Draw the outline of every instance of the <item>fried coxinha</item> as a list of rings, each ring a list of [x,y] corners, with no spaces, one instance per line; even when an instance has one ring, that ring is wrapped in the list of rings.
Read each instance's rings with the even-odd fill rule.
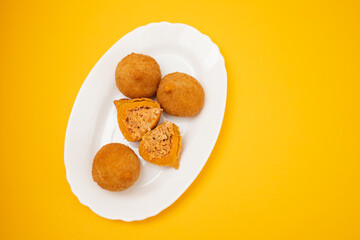
[[[95,156],[93,161],[92,172],[93,180],[102,188],[111,191],[122,191],[130,187],[135,183],[139,176],[140,172],[140,163],[138,158],[134,151],[128,147],[122,144],[118,143],[112,143],[105,145],[99,150]]]
[[[171,166],[178,170],[179,164],[179,157],[181,149],[181,137],[179,129],[174,123],[167,121],[150,131],[143,136],[139,146],[139,152],[142,157],[147,161],[154,164],[161,166]]]
[[[159,65],[156,60],[151,57],[147,55],[135,53],[131,53],[122,59],[118,64],[115,71],[115,75],[116,85],[120,92],[122,92],[126,96],[130,98],[149,97],[155,96],[159,84],[161,79],[161,73]]]
[[[199,114],[204,104],[204,91],[200,83],[193,77],[184,73],[177,72],[166,75],[161,81],[157,93],[157,99],[165,113],[176,116],[185,117],[190,117]]]
[[[146,133],[154,128],[158,124],[161,114],[161,109],[159,103],[151,99],[147,98],[139,98],[135,99],[122,99],[114,101],[117,111],[117,117],[118,123],[120,130],[125,138],[129,141],[134,142],[141,140],[142,136]]]

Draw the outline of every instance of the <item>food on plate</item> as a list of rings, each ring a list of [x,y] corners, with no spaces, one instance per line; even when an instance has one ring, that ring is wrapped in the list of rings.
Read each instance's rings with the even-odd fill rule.
[[[102,188],[111,191],[121,191],[126,189],[130,187],[135,183],[139,176],[140,170],[140,165],[139,160],[137,156],[132,149],[122,144],[118,143],[111,143],[102,147],[96,154],[93,162],[92,171],[93,180]]]
[[[161,79],[161,73],[160,68],[156,60],[151,57],[147,55],[141,54],[131,53],[122,59],[118,64],[116,68],[115,74],[116,84],[118,89],[126,96],[130,98],[149,97],[153,97],[156,93],[159,83]]]
[[[161,81],[157,93],[157,100],[160,104],[164,111],[169,114],[176,116],[184,117],[188,117],[197,115],[201,110],[204,104],[204,91],[200,83],[193,77],[184,73],[176,72],[166,75]]]
[[[149,131],[155,127],[159,121],[161,114],[161,109],[159,103],[151,99],[147,98],[137,98],[135,99],[122,99],[114,101],[114,103],[117,109],[117,115],[118,123],[120,130],[125,138],[129,141],[134,142],[141,140],[142,136]]]
[[[178,126],[171,122],[166,121],[150,131],[143,136],[139,146],[139,152],[142,157],[147,161],[154,164],[161,166],[171,166],[178,170],[179,164],[179,156],[181,148],[181,137]]]

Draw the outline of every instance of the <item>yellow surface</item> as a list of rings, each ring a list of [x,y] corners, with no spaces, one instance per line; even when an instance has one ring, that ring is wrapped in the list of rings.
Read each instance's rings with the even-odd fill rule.
[[[0,3],[1,62],[0,67],[0,102],[1,216],[0,235],[2,239],[232,239],[360,239],[360,119],[359,115],[360,73],[360,1],[236,1],[202,2],[192,1],[97,1],[4,1]],[[89,71],[107,49],[126,33],[141,25],[164,20],[189,24],[210,36],[220,48],[225,59],[228,72],[228,95],[224,122],[218,141],[203,171],[181,198],[158,216],[139,222],[128,223],[103,219],[81,204],[72,193],[66,180],[63,159],[64,138],[69,114],[78,91]]]

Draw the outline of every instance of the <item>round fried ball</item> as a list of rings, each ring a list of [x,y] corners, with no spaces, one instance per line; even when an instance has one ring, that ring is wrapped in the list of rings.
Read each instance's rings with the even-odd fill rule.
[[[121,191],[126,189],[130,187],[135,183],[139,176],[140,170],[140,165],[139,160],[137,156],[132,149],[122,144],[118,143],[111,143],[104,146],[99,150],[95,156],[93,163],[92,172],[93,179],[98,185],[104,189],[112,191]]]
[[[146,55],[140,54],[132,53],[122,59],[118,64],[115,73],[116,84],[118,89],[126,96],[130,98],[149,97],[153,97],[156,93],[159,83],[161,79],[161,73],[160,68],[158,64],[152,57]]]
[[[188,117],[196,115],[200,112],[203,106],[204,102],[204,91],[200,83],[193,77],[185,73],[175,72],[176,73],[171,73],[165,76],[160,83],[157,93],[157,99],[164,111],[169,114],[176,116],[184,117]]]

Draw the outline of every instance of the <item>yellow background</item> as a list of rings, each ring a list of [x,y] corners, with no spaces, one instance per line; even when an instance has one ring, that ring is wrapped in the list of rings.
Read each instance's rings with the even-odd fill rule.
[[[87,1],[81,2],[65,1],[2,1],[0,3],[0,107],[1,212],[0,239],[253,239],[360,239],[360,116],[359,111],[360,71],[360,1],[217,1]],[[63,158],[65,131],[73,103],[83,81],[95,63],[119,38],[139,26],[158,21],[182,22],[193,26],[211,37],[219,47],[225,59],[228,75],[228,93],[225,117],[218,141],[204,169],[188,190],[170,207],[155,217],[139,222],[111,221],[98,216],[81,204],[72,193],[66,180]]]

